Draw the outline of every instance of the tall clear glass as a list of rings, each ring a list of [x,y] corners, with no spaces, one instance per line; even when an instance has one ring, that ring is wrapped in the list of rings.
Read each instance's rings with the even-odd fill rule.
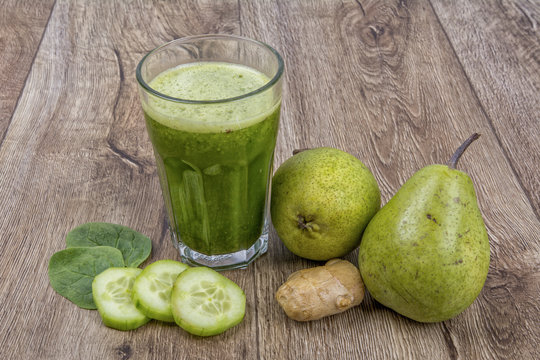
[[[277,51],[263,43],[234,35],[202,35],[178,39],[161,46],[147,54],[138,65],[136,73],[148,133],[153,146],[159,177],[173,241],[184,262],[193,265],[201,265],[220,270],[245,267],[267,250],[269,190],[279,119],[282,91],[283,60]],[[185,90],[187,95],[177,96]]]

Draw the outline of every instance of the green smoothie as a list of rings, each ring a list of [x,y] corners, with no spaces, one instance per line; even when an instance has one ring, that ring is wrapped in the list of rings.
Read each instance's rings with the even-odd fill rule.
[[[265,205],[279,121],[280,99],[275,99],[271,91],[267,91],[233,101],[199,104],[181,103],[153,97],[143,106],[148,132],[153,145],[163,193],[172,228],[177,238],[189,248],[206,255],[226,254],[250,248],[261,235],[266,213]],[[162,94],[185,100],[208,101],[233,98],[244,95],[260,88],[269,81],[267,76],[249,67],[219,62],[200,62],[180,66],[165,71],[154,78],[149,85]]]

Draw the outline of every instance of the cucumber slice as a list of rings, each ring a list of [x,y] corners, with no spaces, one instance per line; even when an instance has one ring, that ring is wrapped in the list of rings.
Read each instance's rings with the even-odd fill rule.
[[[136,278],[133,286],[132,295],[133,304],[147,317],[167,322],[174,322],[171,306],[171,293],[174,282],[180,273],[189,268],[189,266],[180,262],[172,260],[161,260],[148,265]]]
[[[138,268],[111,267],[101,273],[94,278],[92,285],[93,298],[103,322],[106,326],[120,330],[129,330],[136,329],[151,320],[147,317],[136,308],[131,299],[131,295],[132,287],[136,277],[143,271]]]
[[[172,311],[175,322],[185,330],[194,335],[205,336],[217,335],[238,324],[243,320],[245,312],[245,295],[241,288],[235,283],[212,269],[204,267],[188,268],[179,275],[174,284],[171,299]]]

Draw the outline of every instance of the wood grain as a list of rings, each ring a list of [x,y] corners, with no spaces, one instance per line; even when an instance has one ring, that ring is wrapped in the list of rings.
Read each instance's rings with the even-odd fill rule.
[[[539,74],[537,24],[538,5],[527,1],[501,2],[496,6],[486,1],[454,7],[434,1],[341,1],[111,1],[57,0],[49,20],[44,2],[34,9],[36,15],[14,16],[18,11],[0,13],[7,26],[0,28],[0,40],[31,29],[33,36],[9,44],[7,53],[1,55],[0,69],[12,72],[14,85],[1,99],[0,131],[5,131],[5,115],[12,119],[0,149],[0,261],[0,358],[19,359],[210,359],[363,359],[539,359],[540,280],[538,198],[538,97]],[[268,253],[245,270],[224,273],[246,290],[248,309],[243,323],[222,335],[206,339],[191,336],[176,326],[153,322],[131,333],[104,328],[96,311],[82,310],[55,293],[48,284],[47,265],[51,254],[65,247],[64,237],[72,227],[88,221],[109,221],[129,226],[150,236],[154,244],[151,260],[179,258],[170,241],[150,143],[145,130],[134,77],[135,66],[147,51],[173,38],[202,33],[235,33],[265,41],[280,51],[286,63],[282,118],[276,153],[276,167],[291,155],[293,148],[335,146],[356,155],[375,173],[385,203],[415,171],[426,165],[445,162],[462,140],[475,131],[483,133],[462,159],[459,166],[472,177],[490,238],[492,260],[486,286],[472,306],[456,318],[436,325],[413,322],[376,303],[369,295],[361,306],[335,316],[311,323],[297,323],[287,318],[274,299],[274,293],[292,271],[319,264],[292,256],[272,230]],[[356,250],[346,258],[356,264]],[[39,28],[47,27],[40,42]],[[478,22],[478,15],[490,14]]]
[[[256,357],[256,322],[251,308],[242,324],[219,338],[197,339],[175,326],[153,323],[136,332],[124,333],[104,328],[97,312],[81,310],[55,293],[48,284],[47,263],[52,253],[65,247],[64,237],[72,227],[88,221],[107,221],[127,225],[153,238],[152,260],[178,257],[165,227],[162,201],[150,143],[147,137],[139,102],[134,73],[137,62],[151,49],[174,38],[196,33],[234,31],[238,25],[237,2],[224,2],[218,8],[209,2],[185,6],[176,3],[58,1],[53,12],[4,144],[0,151],[0,162],[3,166],[0,227],[3,240],[0,246],[3,259],[13,259],[1,271],[0,303],[14,305],[2,307],[0,358],[30,358],[38,355],[43,359],[74,358],[171,358],[180,356],[191,359],[220,358],[231,359]],[[249,304],[254,304],[253,272],[237,271],[228,275],[246,290]]]
[[[467,312],[444,324],[420,325],[397,317],[369,299],[360,309],[311,324],[296,324],[286,318],[273,300],[274,292],[290,273],[303,267],[316,265],[293,257],[279,241],[274,241],[267,257],[256,263],[258,280],[258,305],[260,314],[261,352],[269,358],[300,358],[302,354],[345,353],[350,357],[387,358],[409,351],[412,358],[479,358],[508,357],[515,351],[531,359],[536,350],[528,341],[528,334],[535,332],[534,319],[539,310],[536,294],[538,287],[538,242],[534,240],[539,226],[531,207],[498,143],[467,79],[428,3],[380,2],[362,2],[361,6],[355,2],[310,4],[290,3],[276,7],[254,4],[253,9],[241,9],[248,14],[279,19],[280,26],[270,23],[268,27],[242,25],[246,35],[258,37],[283,49],[287,70],[285,103],[278,152],[278,164],[288,157],[293,149],[325,145],[338,147],[356,155],[375,171],[385,202],[414,171],[430,163],[445,162],[461,141],[474,131],[483,132],[482,140],[466,154],[460,166],[470,173],[477,187],[480,204],[489,230],[493,248],[492,270],[482,296]],[[496,302],[491,295],[510,273],[526,281],[517,301]],[[313,334],[328,334],[322,337],[312,342]],[[509,328],[516,333],[508,337]],[[501,317],[502,313],[513,315]]]
[[[38,1],[0,0],[0,49],[0,83],[2,83],[2,90],[0,94],[0,145],[2,143],[18,99],[24,85],[43,33],[54,4],[54,0]]]
[[[434,0],[433,6],[460,61],[495,134],[522,186],[539,220],[540,220],[540,176],[538,176],[538,164],[540,164],[540,5],[538,1],[523,0],[499,1],[466,1],[448,2]]]

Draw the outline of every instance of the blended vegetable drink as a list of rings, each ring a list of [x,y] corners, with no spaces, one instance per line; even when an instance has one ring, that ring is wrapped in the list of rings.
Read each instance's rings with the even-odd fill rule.
[[[181,39],[154,50],[142,60],[136,73],[142,89],[141,95],[147,130],[153,146],[164,199],[173,238],[185,262],[221,269],[244,267],[267,249],[267,215],[268,189],[278,128],[281,97],[282,61],[278,54],[266,45],[244,38],[216,35]],[[186,52],[186,41],[191,46],[197,42],[197,59],[185,59],[186,54],[193,56],[193,50]],[[157,51],[155,70],[144,64]],[[166,47],[175,44],[181,59]],[[166,66],[162,63],[171,58],[176,59]],[[213,55],[200,55],[206,50]]]
[[[163,106],[157,111],[148,106],[145,110],[146,125],[155,151],[156,160],[162,183],[166,204],[183,243],[192,249],[207,255],[225,254],[250,248],[260,236],[263,226],[267,184],[278,127],[279,106],[273,106],[271,96],[260,96],[255,99],[237,103],[227,103],[221,106],[210,104],[202,106]],[[205,62],[183,65],[163,72],[149,83],[152,88],[167,95],[189,100],[212,100],[239,96],[263,86],[270,80],[264,74],[243,66],[224,63]],[[182,118],[197,119],[192,122],[181,122]],[[246,113],[258,114],[254,117],[244,118]]]

